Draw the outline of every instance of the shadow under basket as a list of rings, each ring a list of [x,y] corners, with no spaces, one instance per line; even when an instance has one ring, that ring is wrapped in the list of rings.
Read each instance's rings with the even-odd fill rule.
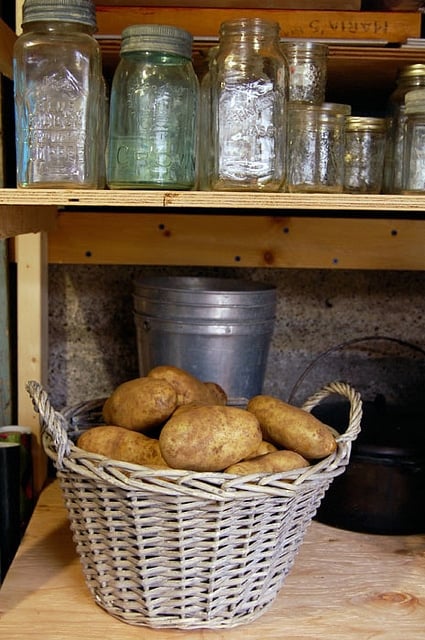
[[[80,558],[86,583],[96,603],[113,616],[129,624],[158,628],[228,628],[253,621],[273,602],[293,564],[307,528],[333,478],[343,472],[349,460],[352,442],[359,433],[362,411],[360,395],[345,383],[335,382],[329,384],[308,399],[302,407],[309,412],[323,399],[333,394],[341,395],[350,401],[348,427],[337,438],[337,448],[334,453],[310,467],[282,473],[261,473],[239,476],[218,472],[213,473],[172,470],[157,470],[107,459],[102,456],[86,452],[75,446],[72,439],[72,410],[65,415],[53,409],[46,393],[38,382],[28,382],[27,389],[40,416],[45,451],[54,462],[68,512],[77,552]],[[75,411],[81,415],[83,405],[78,405]]]

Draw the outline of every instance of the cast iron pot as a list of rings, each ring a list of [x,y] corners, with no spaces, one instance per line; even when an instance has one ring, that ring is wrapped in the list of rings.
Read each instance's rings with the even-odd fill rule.
[[[403,535],[425,533],[425,432],[424,415],[401,407],[387,405],[383,396],[378,394],[374,402],[363,402],[362,430],[352,449],[350,461],[344,473],[336,478],[327,491],[316,516],[319,521],[333,526],[359,532]],[[338,430],[338,425],[347,424],[348,406],[344,403],[328,403],[315,408],[313,412],[319,419]]]

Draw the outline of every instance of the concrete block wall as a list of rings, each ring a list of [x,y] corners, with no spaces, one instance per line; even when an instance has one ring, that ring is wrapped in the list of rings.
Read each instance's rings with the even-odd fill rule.
[[[144,275],[192,275],[248,278],[275,284],[278,294],[277,316],[269,356],[263,391],[288,400],[294,386],[308,366],[315,362],[291,400],[298,405],[311,393],[330,380],[343,379],[355,386],[366,399],[373,399],[377,393],[383,393],[390,401],[418,406],[424,401],[424,355],[418,351],[383,340],[356,344],[338,349],[338,345],[367,336],[387,336],[413,344],[425,350],[425,309],[424,296],[425,272],[397,272],[278,269],[224,269],[110,266],[85,266],[51,265],[49,269],[49,390],[54,406],[59,409],[83,401],[106,396],[121,382],[139,375],[132,295],[134,278]]]

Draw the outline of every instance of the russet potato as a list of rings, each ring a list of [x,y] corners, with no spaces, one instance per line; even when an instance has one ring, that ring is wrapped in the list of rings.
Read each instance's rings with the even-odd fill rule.
[[[173,468],[197,471],[220,471],[248,456],[259,447],[262,439],[260,427],[257,418],[251,413],[239,408],[218,405],[196,406],[175,414],[166,422],[161,431],[159,438],[161,452],[166,462]]]
[[[108,458],[134,464],[157,468],[169,468],[162,456],[157,439],[150,438],[141,433],[113,425],[102,426],[92,427],[80,435],[77,441],[77,446],[86,451],[102,455]]]
[[[246,459],[225,469],[226,473],[241,475],[266,472],[271,473],[275,473],[288,471],[309,466],[309,462],[296,452],[288,450],[277,450],[250,459]]]
[[[330,428],[308,412],[287,403],[275,397],[264,395],[259,395],[250,399],[247,406],[247,410],[257,417],[260,424],[264,439],[275,444],[280,448],[293,450],[308,460],[321,459],[329,455],[336,450],[336,440]]]
[[[147,374],[147,378],[165,381],[176,390],[177,398],[177,405],[188,404],[194,402],[198,402],[212,404],[219,404],[216,397],[219,393],[218,388],[210,389],[209,386],[188,372],[175,366],[167,365],[161,365],[151,369]]]
[[[145,432],[165,422],[177,406],[177,395],[175,389],[164,380],[145,377],[141,377],[123,383],[116,388],[105,402],[103,408],[103,416],[106,423],[123,427],[136,431]]]

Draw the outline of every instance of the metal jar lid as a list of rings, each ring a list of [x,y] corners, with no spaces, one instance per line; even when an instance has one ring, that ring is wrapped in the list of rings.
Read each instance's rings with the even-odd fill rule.
[[[417,63],[415,64],[411,64],[404,67],[400,70],[398,76],[398,80],[403,80],[414,77],[425,76],[425,64],[421,63]]]
[[[40,21],[51,21],[74,22],[90,26],[95,30],[97,29],[95,3],[91,0],[25,0],[23,7],[23,24]]]
[[[126,28],[122,31],[121,54],[125,53],[139,51],[152,51],[170,53],[191,59],[192,55],[192,44],[193,38],[192,34],[185,30],[174,26],[158,24],[144,24],[142,25],[133,25]]]
[[[348,116],[346,119],[346,131],[375,131],[384,132],[386,128],[386,122],[384,118],[363,116]]]

